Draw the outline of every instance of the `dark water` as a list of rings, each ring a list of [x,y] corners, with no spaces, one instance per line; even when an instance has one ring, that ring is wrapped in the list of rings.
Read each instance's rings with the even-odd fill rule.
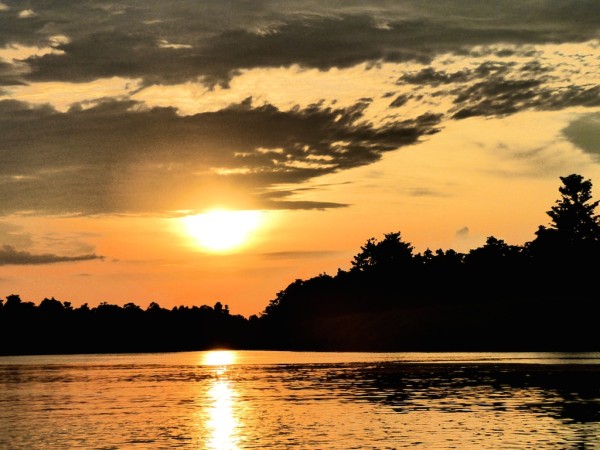
[[[385,449],[408,448],[443,449],[600,449],[600,354],[435,353],[327,353],[238,351],[234,352],[195,352],[162,354],[93,355],[0,357],[0,449],[130,449],[160,449],[183,448],[204,449]]]

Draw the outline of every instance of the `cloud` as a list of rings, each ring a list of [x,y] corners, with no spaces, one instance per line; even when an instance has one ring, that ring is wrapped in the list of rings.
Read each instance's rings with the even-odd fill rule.
[[[0,241],[12,245],[20,247],[28,247],[32,245],[34,241],[32,237],[31,233],[26,232],[23,227],[10,223],[4,221],[0,221]]]
[[[467,238],[469,237],[470,229],[466,226],[462,228],[458,230],[457,230],[455,234],[457,238],[461,238],[462,239]]]
[[[440,191],[429,188],[413,188],[408,191],[408,195],[416,197],[444,197],[449,195],[445,193]]]
[[[511,80],[498,76],[484,81],[478,82],[466,88],[457,90],[455,100],[458,111],[454,113],[453,117],[459,119],[475,116],[499,116],[516,113],[520,110],[533,106],[541,105],[540,96],[543,96],[544,90],[540,88],[542,81],[534,79],[524,80]]]
[[[141,104],[130,101],[105,101],[87,109],[76,107],[62,113],[46,106],[34,108],[15,101],[0,102],[0,127],[5,130],[0,146],[0,155],[4,163],[0,168],[0,182],[4,195],[0,213],[30,211],[60,214],[97,214],[135,212],[161,213],[185,209],[196,209],[229,189],[244,190],[261,207],[281,207],[281,197],[272,189],[279,184],[298,183],[321,175],[375,162],[385,152],[416,143],[423,137],[436,132],[440,116],[429,114],[377,127],[365,121],[363,115],[367,104],[359,103],[347,108],[326,107],[319,104],[283,111],[269,104],[253,107],[251,98],[219,111],[180,117],[173,108],[144,109]],[[319,208],[341,206],[325,203],[285,204],[292,207]]]
[[[542,81],[534,79],[510,80],[499,77],[477,83],[464,89],[456,91],[455,102],[457,106],[452,117],[456,119],[462,119],[475,116],[502,116],[529,109],[554,110],[577,106],[594,107],[600,106],[600,86],[589,87],[569,86],[557,90],[542,86]]]
[[[438,71],[431,67],[427,67],[415,72],[411,72],[403,74],[398,81],[398,84],[404,83],[420,85],[425,84],[434,86],[438,86],[441,84],[446,84],[460,82],[464,82],[472,79],[472,71],[464,70],[452,73],[449,73],[445,71]]]
[[[320,250],[318,251],[294,251],[272,252],[262,254],[262,256],[270,259],[283,260],[289,260],[313,258],[320,258],[332,256],[337,256],[343,253],[338,251],[324,250]]]
[[[20,74],[18,68],[14,64],[10,64],[5,62],[0,59],[0,90],[0,96],[5,94],[5,91],[1,87],[2,86],[10,86],[23,85],[26,83],[20,79]]]
[[[587,79],[578,84],[568,77],[563,80],[549,65],[535,59],[542,56],[535,54],[528,56],[529,51],[521,51],[518,56],[528,58],[522,63],[504,59],[488,60],[478,63],[475,67],[454,71],[439,70],[431,66],[415,71],[406,72],[395,83],[402,87],[412,86],[412,94],[401,94],[391,103],[390,107],[404,106],[412,98],[448,97],[454,106],[444,112],[454,119],[463,119],[476,116],[504,116],[527,110],[555,110],[577,106],[592,107],[600,106],[600,86],[590,84]],[[435,88],[438,90],[425,94],[418,94],[419,90]],[[577,55],[569,62],[573,63]]]
[[[104,257],[93,254],[74,256],[62,256],[51,254],[35,254],[25,251],[19,251],[9,245],[4,245],[0,247],[0,265],[31,265],[50,264],[64,262],[71,262],[100,259]]]
[[[52,35],[67,35],[70,41],[55,45],[60,52],[27,58],[31,71],[23,76],[28,80],[79,82],[114,76],[140,78],[147,84],[159,83],[166,84],[201,79],[208,83],[226,85],[239,70],[263,67],[288,67],[295,65],[323,70],[347,67],[365,63],[418,61],[426,64],[442,53],[467,54],[475,47],[499,43],[518,45],[585,41],[596,38],[600,21],[595,0],[573,2],[538,1],[481,2],[457,0],[447,2],[417,1],[376,3],[364,2],[300,2],[289,8],[281,8],[279,2],[265,1],[248,3],[241,1],[226,2],[208,1],[200,3],[189,0],[174,3],[148,2],[144,4],[123,2],[118,9],[98,6],[95,2],[78,2],[77,7],[70,1],[41,4],[36,8],[36,15],[17,24],[19,13],[8,11],[0,17],[0,45],[20,44],[43,47],[49,45]]]
[[[568,140],[589,154],[593,155],[596,159],[600,157],[600,113],[592,113],[578,118],[567,126],[563,131],[563,133]]]
[[[384,153],[420,142],[443,128],[444,122],[476,116],[500,117],[528,110],[553,110],[575,106],[600,107],[600,87],[596,84],[598,14],[595,0],[557,2],[551,0],[487,2],[468,0],[441,2],[430,0],[374,3],[351,0],[327,2],[303,1],[284,9],[274,1],[192,2],[121,2],[118,6],[75,0],[40,3],[28,20],[19,20],[19,10],[8,6],[0,15],[0,47],[34,49],[21,58],[0,60],[0,85],[5,98],[20,91],[16,84],[60,81],[62,85],[118,78],[135,85],[192,83],[187,104],[201,104],[187,116],[174,107],[153,107],[125,98],[93,99],[99,95],[91,85],[78,84],[77,90],[91,92],[81,103],[60,111],[49,105],[34,106],[15,100],[0,101],[0,159],[0,185],[3,194],[0,215],[23,212],[84,215],[130,213],[173,214],[223,203],[233,207],[316,209],[344,207],[346,203],[302,201],[293,187],[310,179],[378,161]],[[291,96],[303,94],[308,88],[279,91],[263,70],[260,89],[251,69],[278,68],[285,78],[312,68],[334,77],[340,74],[332,68],[351,68],[367,76],[378,70],[392,75],[370,92],[363,88],[332,94],[323,90],[323,101],[311,104]],[[21,98],[53,100],[40,94],[47,85],[39,85]],[[211,92],[234,103],[219,110],[209,98]],[[195,90],[195,81],[213,88],[218,84],[231,89]],[[584,43],[575,53],[560,43]],[[249,70],[243,84],[236,75]],[[436,195],[426,189],[412,195]],[[132,95],[124,87],[121,95]]]
[[[27,9],[19,12],[18,17],[21,18],[29,18],[35,16],[36,14],[33,10],[29,9]]]
[[[455,238],[453,244],[448,247],[460,252],[465,252],[467,253],[471,250],[477,248],[485,243],[485,238],[479,233],[472,233],[469,227],[465,226],[455,232]]]

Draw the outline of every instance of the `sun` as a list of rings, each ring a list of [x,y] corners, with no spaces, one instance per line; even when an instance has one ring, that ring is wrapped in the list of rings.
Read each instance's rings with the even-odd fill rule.
[[[187,233],[194,238],[201,247],[209,251],[216,252],[226,252],[240,247],[247,244],[252,234],[261,224],[262,215],[260,211],[252,210],[237,210],[216,209],[200,214],[186,217],[182,219],[186,227]]]

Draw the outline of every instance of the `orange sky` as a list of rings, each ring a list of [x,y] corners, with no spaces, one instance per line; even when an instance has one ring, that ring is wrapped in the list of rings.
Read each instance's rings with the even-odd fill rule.
[[[0,298],[14,293],[38,304],[45,296],[92,306],[102,301],[121,305],[131,301],[145,308],[152,300],[164,307],[225,303],[236,314],[257,314],[293,280],[346,269],[366,239],[396,230],[420,252],[429,247],[469,251],[492,235],[518,246],[533,238],[538,225],[548,224],[547,212],[559,195],[560,177],[576,172],[600,184],[599,18],[591,0],[566,8],[553,1],[447,2],[298,2],[286,9],[276,2],[233,2],[224,12],[222,2],[132,3],[33,5],[0,1],[0,190]],[[192,219],[216,207],[237,211],[258,211],[252,220],[242,215],[229,215],[211,231]],[[240,232],[249,227],[237,246],[217,252],[206,247]]]

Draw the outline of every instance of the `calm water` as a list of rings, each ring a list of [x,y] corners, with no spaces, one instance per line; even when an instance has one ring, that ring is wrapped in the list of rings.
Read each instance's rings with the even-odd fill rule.
[[[444,449],[600,449],[600,354],[406,353],[334,353],[219,351],[153,354],[0,357],[0,449],[129,449],[179,448],[202,449],[386,449],[407,448]]]

